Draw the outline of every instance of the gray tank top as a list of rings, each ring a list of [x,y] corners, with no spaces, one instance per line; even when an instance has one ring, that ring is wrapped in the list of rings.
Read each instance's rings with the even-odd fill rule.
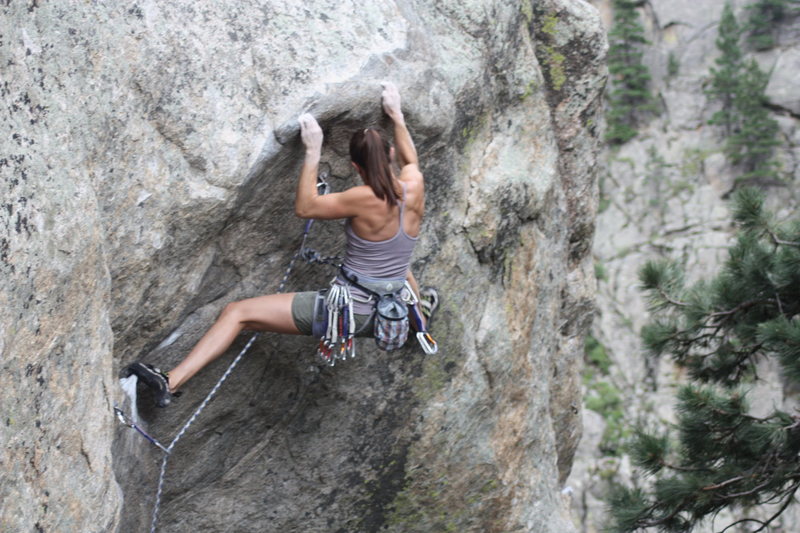
[[[365,282],[396,280],[405,280],[413,251],[418,238],[409,236],[403,228],[406,186],[401,182],[403,195],[400,202],[399,225],[398,231],[394,236],[382,241],[369,241],[356,235],[348,218],[345,225],[346,243],[346,250],[343,265],[344,269],[357,274],[359,278]],[[361,314],[371,313],[371,305],[356,301],[354,305],[354,312]],[[364,298],[370,296],[356,287],[351,287],[352,295]]]

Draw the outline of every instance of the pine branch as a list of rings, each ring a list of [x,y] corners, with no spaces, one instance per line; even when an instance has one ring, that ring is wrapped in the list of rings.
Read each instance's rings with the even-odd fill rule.
[[[763,483],[749,490],[737,493],[722,495],[723,498],[727,499],[731,499],[754,494],[769,485],[770,481],[769,479]]]
[[[735,414],[745,419],[752,421],[761,423],[765,423],[772,419],[777,417],[779,415],[775,414],[761,418],[745,413],[739,412],[741,413],[726,413],[729,414]]]
[[[797,483],[765,500],[760,500],[758,504],[772,504],[777,501],[781,501],[785,496],[790,495],[792,498],[794,494],[800,487],[800,482]],[[797,478],[797,474],[788,477],[788,479]]]
[[[664,300],[673,305],[677,307],[688,307],[690,304],[676,300],[670,297],[664,289],[658,287],[658,292]]]
[[[775,300],[777,304],[780,316],[781,315],[785,315],[784,311],[779,295],[777,291],[775,291]]]
[[[800,247],[800,242],[792,241],[788,241],[780,239],[774,231],[770,228],[766,228],[766,230],[773,242],[777,245],[783,245],[787,246]]]
[[[790,430],[800,427],[800,418],[797,418],[795,422],[792,424],[788,426],[783,427],[782,429]]]
[[[669,337],[670,340],[674,340],[679,344],[685,346],[692,346],[704,339],[711,339],[716,338],[718,333],[719,327],[716,327],[714,332],[710,333],[706,333],[693,337],[680,337],[680,335],[685,332],[680,331],[673,335]],[[707,326],[708,327],[714,327],[716,326]],[[706,326],[702,326],[705,328]]]
[[[665,467],[676,471],[687,472],[714,472],[714,470],[709,468],[697,467],[687,467],[675,465],[667,462],[662,459],[659,461],[661,465]]]
[[[704,518],[726,509],[770,503],[773,515],[761,520],[744,518],[726,526],[724,532],[746,523],[759,532],[767,532],[800,492],[800,415],[779,411],[777,407],[762,417],[752,416],[744,392],[736,388],[745,379],[758,378],[756,364],[766,358],[775,358],[781,365],[784,380],[800,385],[800,273],[800,218],[783,225],[764,206],[764,194],[754,189],[740,188],[735,199],[734,219],[738,226],[736,242],[729,247],[728,261],[713,279],[686,286],[684,269],[675,262],[650,260],[638,271],[641,284],[656,318],[641,331],[643,340],[650,354],[669,354],[676,364],[686,369],[691,383],[679,391],[677,413],[680,448],[673,454],[659,442],[642,442],[635,450],[637,466],[656,476],[653,490],[640,490],[615,514],[618,530],[628,532],[648,527],[664,531],[688,531]],[[745,65],[736,49],[739,33],[729,31],[717,43],[723,54],[728,53],[732,68],[720,61],[713,96],[718,99],[733,97],[731,114],[716,122],[723,125],[731,118],[750,117],[747,124],[739,123],[732,146],[744,154],[735,161],[753,176],[770,177],[773,124],[760,114],[766,78],[752,62]],[[736,25],[731,8],[726,2],[725,17],[732,29]],[[628,108],[621,108],[616,119],[622,120]],[[623,102],[629,93],[619,93],[618,101]]]
[[[745,476],[737,476],[737,477],[729,479],[723,482],[718,483],[714,485],[710,485],[705,487],[702,487],[701,490],[706,491],[719,489],[729,485],[733,483],[747,479]]]
[[[762,523],[762,526],[758,529],[757,529],[752,533],[757,533],[763,530],[784,512],[792,502],[795,493],[800,486],[800,481],[794,485],[794,486],[790,493],[786,496],[786,500],[779,510],[771,517],[767,521]]]
[[[727,317],[737,312],[741,311],[758,304],[775,303],[775,300],[771,299],[763,299],[761,300],[752,300],[746,301],[741,303],[735,307],[726,311],[720,311],[709,314],[709,318],[723,317]]]
[[[718,442],[721,442],[734,435],[746,421],[762,423],[768,422],[772,419],[780,416],[776,414],[761,418],[742,412],[730,411],[717,407],[708,406],[708,412],[724,417],[736,416],[741,419],[737,423],[724,432],[719,432],[719,437],[711,436],[708,437]]]
[[[724,533],[729,529],[737,525],[748,522],[755,522],[763,525],[765,523],[762,521],[757,519],[751,518],[745,518],[736,521],[732,523],[727,526],[722,530],[718,533]]]
[[[684,510],[683,508],[690,499],[690,497],[685,497],[681,502],[670,514],[661,518],[656,520],[644,521],[636,525],[641,528],[647,528],[657,526],[665,523],[671,520],[677,516],[680,512]],[[653,510],[657,506],[653,506],[648,510]]]

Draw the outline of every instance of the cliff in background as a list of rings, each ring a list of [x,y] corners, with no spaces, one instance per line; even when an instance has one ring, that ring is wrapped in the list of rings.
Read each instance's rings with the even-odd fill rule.
[[[596,10],[581,0],[540,0],[525,2],[319,2],[295,7],[272,1],[162,3],[148,0],[131,4],[12,2],[0,7],[2,209],[0,213],[0,296],[2,524],[8,531],[140,531],[149,525],[161,452],[112,418],[111,406],[123,400],[116,372],[135,357],[169,368],[181,359],[228,301],[275,291],[304,226],[292,213],[293,193],[303,152],[295,119],[304,110],[316,115],[325,133],[322,162],[337,190],[356,184],[346,156],[348,135],[356,128],[382,122],[379,80],[396,81],[428,184],[427,214],[413,266],[417,279],[439,288],[444,300],[433,327],[442,351],[427,358],[415,346],[388,355],[361,340],[357,359],[329,368],[316,366],[311,339],[264,335],[173,453],[167,477],[159,531],[571,531],[567,502],[560,493],[580,437],[580,363],[593,305],[594,279],[590,254],[596,205],[597,114],[605,78],[605,39]],[[192,381],[175,405],[157,412],[140,399],[147,430],[168,442],[243,344],[244,335],[225,356]],[[342,224],[328,221],[314,226],[313,244],[326,254],[342,249]],[[332,274],[322,267],[299,266],[290,282],[290,291],[322,287]]]
[[[721,128],[706,124],[717,107],[704,96],[704,88],[718,52],[715,44],[723,3],[716,0],[677,1],[651,0],[643,2],[639,12],[650,42],[643,58],[653,77],[651,86],[659,111],[640,126],[638,137],[616,149],[606,149],[601,159],[599,212],[593,253],[598,280],[597,311],[591,333],[598,343],[589,346],[602,363],[584,373],[584,392],[588,408],[582,412],[585,432],[568,485],[573,493],[573,510],[583,532],[602,531],[609,481],[633,479],[629,458],[620,446],[635,421],[674,421],[675,393],[684,373],[665,358],[655,361],[645,359],[638,334],[648,320],[647,303],[638,286],[638,270],[647,259],[667,257],[681,262],[690,280],[710,278],[722,262],[733,231],[727,197],[739,172],[725,161]],[[780,146],[775,150],[783,182],[766,187],[769,205],[781,218],[797,211],[800,176],[800,94],[797,89],[800,69],[800,19],[791,17],[776,28],[776,47],[759,53],[746,50],[770,76],[766,92],[773,118],[778,121]],[[757,412],[774,404],[789,408],[797,402],[796,391],[784,390],[776,367],[768,361],[758,371],[762,379],[749,395]],[[782,516],[782,531],[797,532],[800,521],[797,508]],[[592,2],[599,9],[606,29],[612,24],[611,1],[599,0]],[[715,528],[708,523],[696,531],[718,531],[728,523],[726,516],[719,516]],[[752,2],[739,0],[732,2],[739,20],[745,21],[744,7]],[[610,364],[605,374],[597,368]],[[761,511],[767,517],[777,509]]]

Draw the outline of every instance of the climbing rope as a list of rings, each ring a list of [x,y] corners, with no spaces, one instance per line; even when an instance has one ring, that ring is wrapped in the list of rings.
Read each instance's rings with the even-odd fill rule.
[[[155,533],[163,490],[168,460],[173,449],[196,420],[260,335],[257,331],[249,339],[201,403],[166,447],[128,418],[122,410],[115,406],[114,411],[120,422],[138,432],[150,442],[164,452],[160,470],[155,502],[152,515],[150,533]],[[308,236],[314,220],[310,218],[305,225],[300,246],[290,260],[276,292],[281,294],[285,289],[286,283],[298,259],[301,259],[310,264],[325,264],[340,267],[343,259],[339,256],[324,256],[307,246]],[[352,341],[355,323],[351,308],[349,316],[342,319],[342,333],[345,333],[344,325],[348,326],[349,343],[341,345],[345,349],[340,358],[352,357],[356,354]],[[432,337],[425,330],[418,316],[417,323],[419,330],[417,337],[425,352],[429,354],[436,353],[437,347]],[[326,172],[318,176],[317,191],[321,196],[330,192]],[[339,320],[333,320],[329,323],[338,324]],[[343,301],[347,299],[348,295],[342,295]]]
[[[182,437],[199,416],[259,336],[261,332],[255,332],[231,363],[212,389],[166,448],[161,466],[155,504],[152,516],[150,533],[155,533],[163,488],[165,474],[169,456],[175,446]],[[285,289],[286,284],[298,258],[310,256],[324,258],[316,252],[306,248],[306,242],[314,220],[310,218],[305,225],[300,248],[291,258],[276,293],[282,293]],[[327,194],[330,190],[326,178],[326,174],[322,173],[318,177],[317,189],[319,194]]]
[[[121,423],[134,429],[150,442],[161,449],[164,453],[161,465],[154,507],[151,522],[150,533],[155,533],[156,529],[168,460],[173,449],[196,420],[259,336],[261,332],[256,332],[250,338],[211,390],[171,441],[166,447],[128,418],[122,410],[115,406],[113,411]],[[330,264],[335,265],[342,261],[338,256],[324,256],[306,246],[307,239],[314,220],[310,218],[305,225],[300,248],[291,258],[276,292],[281,293],[285,290],[285,286],[297,260],[301,258],[310,263]],[[323,173],[318,176],[317,191],[321,196],[331,191],[326,180],[327,174]]]

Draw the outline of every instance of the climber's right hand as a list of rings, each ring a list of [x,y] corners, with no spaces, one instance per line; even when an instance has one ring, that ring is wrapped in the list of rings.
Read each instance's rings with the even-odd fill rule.
[[[320,153],[323,139],[323,133],[321,128],[315,118],[310,113],[304,113],[297,118],[300,125],[302,141],[306,148],[306,152]]]
[[[387,115],[394,120],[402,117],[401,100],[399,92],[395,84],[388,81],[381,82],[383,88],[382,95],[382,106]]]

